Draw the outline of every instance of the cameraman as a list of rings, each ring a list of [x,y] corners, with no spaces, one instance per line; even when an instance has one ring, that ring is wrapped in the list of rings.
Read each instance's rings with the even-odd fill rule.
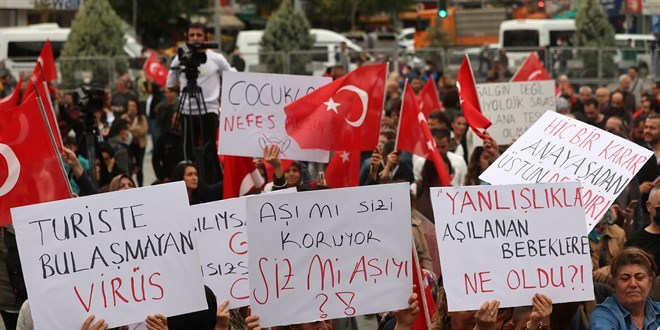
[[[219,165],[218,161],[216,139],[219,126],[219,103],[221,84],[221,76],[224,71],[236,71],[230,65],[223,55],[207,49],[199,48],[197,52],[206,54],[207,60],[199,66],[199,76],[196,84],[201,87],[204,98],[203,102],[206,107],[206,114],[203,109],[199,110],[196,101],[190,102],[187,97],[182,107],[183,131],[186,159],[193,159],[193,143],[197,144],[202,133],[201,140],[204,145],[204,182],[210,184],[219,179]],[[178,71],[180,63],[178,54],[171,63],[167,79],[167,87],[171,90],[177,91],[187,86],[187,80],[182,69]],[[207,41],[208,32],[206,26],[200,23],[193,23],[188,26],[187,33],[187,43],[203,43]],[[195,136],[191,138],[191,128]]]

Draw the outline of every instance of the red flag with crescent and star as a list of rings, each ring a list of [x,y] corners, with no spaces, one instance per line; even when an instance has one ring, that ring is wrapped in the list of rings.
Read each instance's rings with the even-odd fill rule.
[[[43,80],[49,83],[57,80],[57,70],[50,40],[48,38],[41,51],[32,73],[29,78],[24,94],[24,99],[31,94],[34,89],[34,83],[41,83]]]
[[[435,141],[431,133],[424,115],[419,109],[415,95],[410,85],[406,83],[403,96],[400,114],[399,125],[395,149],[409,152],[432,161],[438,174],[440,180],[441,186],[451,186],[451,179],[447,165],[443,160],[438,151]]]
[[[444,109],[440,101],[438,92],[435,86],[435,81],[429,78],[421,90],[418,97],[420,110],[423,112],[427,119],[429,118],[429,114],[434,111]]]
[[[542,81],[553,80],[552,78],[543,65],[541,61],[540,61],[536,52],[531,52],[524,62],[518,70],[510,80],[512,82],[537,81]],[[559,96],[561,94],[559,88],[555,85],[556,96]]]
[[[287,133],[304,149],[341,150],[371,150],[376,148],[380,128],[380,124],[385,97],[385,84],[388,64],[362,66],[342,77],[293,102],[285,107]]]
[[[0,111],[0,167],[0,225],[11,224],[10,208],[69,198],[71,194],[68,182],[59,156],[49,133],[49,129],[43,117],[37,99],[33,98],[16,107]]]
[[[327,185],[332,188],[339,188],[359,186],[360,166],[360,151],[335,151],[325,171],[325,177]]]
[[[537,52],[532,52],[526,59],[519,69],[513,76],[510,81],[513,82],[531,81],[552,80],[552,79],[543,65],[540,61],[536,53]]]
[[[164,88],[166,88],[166,83],[168,72],[167,68],[157,59],[154,53],[151,53],[145,62],[143,68],[147,76],[159,85]]]
[[[480,138],[485,140],[489,139],[485,134],[486,129],[492,125],[491,121],[482,114],[478,98],[473,73],[467,53],[458,71],[456,84],[460,97],[461,107],[465,118],[471,128]]]

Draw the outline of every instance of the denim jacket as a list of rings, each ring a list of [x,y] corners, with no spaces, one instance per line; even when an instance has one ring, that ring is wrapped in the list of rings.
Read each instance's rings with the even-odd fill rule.
[[[632,315],[622,306],[615,294],[607,298],[603,303],[596,306],[591,315],[589,326],[590,330],[620,329],[623,330],[638,330],[634,324],[632,319]],[[654,302],[651,299],[647,298],[645,306],[643,330],[657,330],[660,326],[660,303]]]

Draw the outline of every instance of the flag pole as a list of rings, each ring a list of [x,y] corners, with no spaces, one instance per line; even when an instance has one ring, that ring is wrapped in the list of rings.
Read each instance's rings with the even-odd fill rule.
[[[427,327],[427,330],[432,330],[431,317],[428,311],[428,303],[426,299],[424,278],[422,276],[422,271],[421,267],[416,250],[416,245],[414,239],[411,232],[413,253],[413,263],[417,271],[413,273],[417,274],[418,282],[420,286],[419,290],[422,301],[422,310],[423,310]]]
[[[40,110],[42,116],[42,120],[43,120],[47,129],[51,144],[51,147],[55,150],[56,154],[61,155],[61,153],[58,149],[45,111],[46,111],[43,102],[42,97],[40,94],[39,89],[36,82],[33,82],[35,91],[37,95],[36,99],[37,99]],[[58,166],[60,170],[60,174],[61,174],[65,182],[72,198],[74,194],[69,180],[64,169],[62,162],[58,162]]]
[[[406,93],[405,93],[408,83],[408,82],[407,78],[404,84],[404,87],[401,99],[401,103],[399,115],[399,121],[398,121],[396,134],[394,150],[398,150],[398,144],[400,135],[401,119],[403,116],[403,112],[405,101],[405,97]]]

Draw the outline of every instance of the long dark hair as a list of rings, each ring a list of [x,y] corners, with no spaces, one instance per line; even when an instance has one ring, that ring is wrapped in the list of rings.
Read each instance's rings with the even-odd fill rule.
[[[465,185],[477,185],[482,184],[478,176],[482,173],[480,165],[480,158],[484,151],[485,151],[483,147],[479,146],[480,147],[476,147],[471,156],[468,164],[466,177],[465,180]]]
[[[185,172],[187,168],[192,167],[198,170],[195,164],[191,162],[187,161],[182,161],[177,164],[174,168],[170,177],[172,182],[183,181]],[[202,198],[204,189],[204,184],[203,180],[199,176],[199,170],[198,172],[198,185],[197,189],[193,190],[191,194],[190,200],[191,202],[196,201]]]

